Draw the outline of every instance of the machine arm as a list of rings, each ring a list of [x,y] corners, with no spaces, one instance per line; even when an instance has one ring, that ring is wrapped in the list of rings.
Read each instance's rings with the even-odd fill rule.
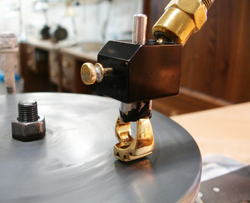
[[[100,93],[121,101],[120,114],[116,123],[116,136],[119,141],[114,148],[114,155],[122,161],[128,161],[143,157],[151,153],[154,149],[154,140],[152,128],[150,123],[151,113],[152,99],[175,95],[179,92],[182,52],[182,48],[185,44],[190,36],[201,28],[207,19],[207,11],[213,2],[213,0],[171,0],[165,9],[164,13],[152,28],[154,40],[145,41],[146,21],[146,15],[134,15],[133,34],[132,44],[120,41],[111,41],[107,42],[98,54],[98,62],[94,65],[90,63],[83,63],[81,70],[81,77],[84,83],[88,85],[98,82],[96,90]],[[134,140],[131,134],[130,121],[137,121],[137,134]]]

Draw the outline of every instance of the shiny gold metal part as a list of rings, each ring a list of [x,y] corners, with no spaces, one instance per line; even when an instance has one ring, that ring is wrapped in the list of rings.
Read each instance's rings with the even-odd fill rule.
[[[137,126],[137,130],[136,137],[134,138],[132,137],[131,132],[131,128],[130,123],[125,123],[121,122],[119,116],[116,123],[116,136],[119,142],[114,147],[114,155],[119,159],[122,161],[130,161],[144,157],[152,153],[154,149],[154,137],[152,127],[149,118],[142,118],[140,119],[136,122]]]
[[[199,30],[203,26],[207,19],[207,11],[215,0],[171,0],[165,9],[165,12],[152,28],[153,34],[159,44],[163,44],[167,41],[173,41],[184,45],[192,34]],[[118,117],[115,130],[117,139],[120,142],[114,145],[114,155],[122,161],[131,161],[148,155],[152,153],[154,149],[154,137],[152,127],[149,118],[142,118],[136,121],[137,127],[137,131],[135,139],[132,135],[130,123],[125,123],[121,122],[120,117]],[[113,74],[113,68],[105,68],[99,63],[94,64],[88,63],[84,63],[81,68],[81,77],[83,82],[88,85],[96,82],[101,82],[104,76]],[[139,32],[134,35],[142,34]]]
[[[89,85],[91,85],[95,83],[97,76],[97,75],[94,65],[91,63],[84,63],[81,68],[80,74],[81,72],[81,78],[84,83],[84,84]]]
[[[172,40],[176,42],[176,43],[180,43],[184,45],[192,34],[197,31],[203,26],[207,19],[207,11],[210,7],[214,0],[171,0],[167,6],[166,6],[164,14],[160,18],[153,27],[152,31],[156,39],[163,38],[167,40]]]
[[[81,68],[81,78],[83,82],[87,85],[91,85],[95,83],[97,80],[97,82],[101,82],[103,80],[104,76],[111,75],[113,72],[113,68],[103,68],[103,67],[100,63],[96,63],[94,66],[92,63],[84,63]]]

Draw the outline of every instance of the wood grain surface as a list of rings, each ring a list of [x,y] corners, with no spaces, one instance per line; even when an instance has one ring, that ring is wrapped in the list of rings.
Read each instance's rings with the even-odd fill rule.
[[[196,141],[201,151],[201,155],[214,154],[218,154],[226,156],[244,164],[249,165],[250,163],[250,149],[249,145],[250,141],[250,102],[238,104],[219,108],[192,113],[182,115],[172,116],[171,118],[178,123],[188,131],[193,137]]]
[[[189,40],[184,47],[182,70],[181,83],[182,86],[198,91],[226,100],[237,103],[248,101],[250,100],[250,65],[249,61],[250,57],[250,28],[249,24],[250,18],[250,0],[216,0],[208,12],[208,19],[206,23],[199,32],[195,33]],[[154,24],[162,14],[169,0],[161,0],[157,1],[145,0],[146,5],[150,3],[149,22],[147,33],[147,38],[152,38],[151,29]],[[148,12],[149,8],[144,11]]]

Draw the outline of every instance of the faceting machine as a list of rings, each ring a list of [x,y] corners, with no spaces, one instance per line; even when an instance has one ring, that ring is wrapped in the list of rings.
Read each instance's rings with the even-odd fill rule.
[[[122,102],[120,108],[120,114],[117,120],[116,125],[115,133],[119,143],[114,146],[114,155],[122,161],[129,161],[149,155],[154,149],[154,139],[152,127],[150,122],[152,105],[152,99],[169,96],[177,95],[179,91],[182,53],[182,47],[187,41],[190,36],[201,28],[207,19],[207,12],[213,1],[209,0],[194,0],[190,1],[182,0],[173,0],[167,6],[164,13],[152,28],[155,39],[146,41],[145,32],[146,34],[147,18],[145,15],[134,15],[132,43],[128,43],[116,41],[111,41],[107,42],[98,55],[98,62],[94,65],[90,63],[83,63],[81,70],[81,77],[83,82],[88,85],[94,84],[97,80],[98,84],[97,89],[100,94],[106,95]],[[137,132],[135,138],[132,137],[130,123],[135,120],[137,124]]]
[[[194,202],[199,191],[201,172],[201,156],[198,146],[190,134],[179,125],[167,117],[157,112],[152,112],[152,99],[175,95],[179,92],[182,52],[183,46],[191,35],[200,29],[207,19],[207,12],[213,1],[209,0],[172,0],[167,6],[163,15],[156,23],[153,28],[154,40],[146,40],[145,35],[147,16],[140,14],[134,16],[132,43],[120,41],[108,41],[98,54],[98,62],[94,65],[90,63],[83,64],[81,70],[81,77],[84,83],[89,85],[97,82],[97,91],[112,98],[107,98],[98,96],[62,93],[35,93],[0,96],[0,158],[1,162],[0,171],[0,202],[59,202],[63,203],[70,202],[166,202],[171,203]],[[132,137],[131,122],[136,122],[136,136]],[[9,124],[12,120],[12,132]],[[117,119],[118,108],[120,113]],[[17,116],[17,106],[19,111]]]

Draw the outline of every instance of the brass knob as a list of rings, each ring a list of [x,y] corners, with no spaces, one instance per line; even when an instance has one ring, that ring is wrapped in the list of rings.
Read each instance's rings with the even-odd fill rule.
[[[95,83],[96,82],[96,78],[97,76],[95,68],[93,64],[91,63],[84,63],[81,68],[81,78],[84,83],[84,84],[89,85],[91,85]]]
[[[103,80],[104,76],[109,75],[112,73],[113,69],[111,68],[103,68],[103,67],[100,63],[96,63],[95,65],[91,63],[84,63],[81,68],[80,74],[81,72],[81,78],[84,84],[88,85],[92,85],[93,84],[97,81],[97,82],[101,82]]]

